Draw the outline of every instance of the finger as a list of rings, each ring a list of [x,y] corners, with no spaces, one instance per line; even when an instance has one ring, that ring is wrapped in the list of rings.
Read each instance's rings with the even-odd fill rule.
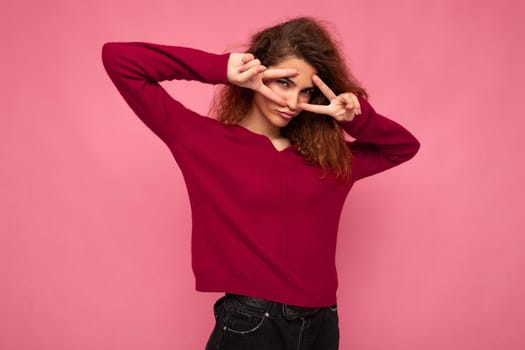
[[[310,112],[319,114],[328,115],[329,115],[329,106],[325,105],[320,105],[304,103],[301,103],[299,106],[300,109]]]
[[[255,56],[254,55],[250,53],[247,53],[243,55],[241,59],[241,63],[243,64],[248,62],[252,60],[254,60]]]
[[[328,100],[332,100],[336,98],[337,96],[321,79],[318,75],[313,75],[312,80],[314,83]]]
[[[254,59],[242,65],[238,70],[241,73],[246,71],[255,66],[261,65],[261,64],[260,60],[256,59]]]
[[[241,81],[245,82],[251,79],[257,75],[265,71],[266,67],[261,65],[257,65],[252,67],[245,71],[239,73],[238,80]]]
[[[356,95],[352,93],[347,93],[349,94],[344,94],[344,98],[345,104],[346,102],[345,108],[349,110],[353,110],[357,115],[361,114],[361,109],[359,101]]]
[[[337,98],[347,111],[348,110],[355,110],[355,102],[350,94],[343,94],[337,97]]]
[[[277,79],[280,78],[287,77],[291,77],[295,76],[299,74],[298,70],[293,68],[278,69],[268,68],[263,74],[263,80]]]
[[[354,94],[352,94],[352,96],[355,102],[354,103],[355,107],[356,105],[356,114],[360,115],[361,113],[361,108],[360,103],[356,95]]]
[[[356,106],[345,106],[345,109],[352,112],[356,115],[360,115],[361,114],[360,110],[357,109]]]
[[[337,97],[341,103],[344,107],[345,110],[351,111],[355,114],[360,114],[360,106],[359,102],[357,98],[354,94],[350,93],[346,93]]]
[[[283,107],[286,106],[286,101],[281,97],[275,93],[269,88],[266,85],[262,84],[261,88],[257,91],[267,98]]]

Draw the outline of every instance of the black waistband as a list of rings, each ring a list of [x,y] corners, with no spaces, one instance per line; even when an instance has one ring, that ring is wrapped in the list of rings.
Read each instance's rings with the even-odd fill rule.
[[[289,305],[271,301],[264,299],[246,296],[237,294],[233,294],[227,293],[226,295],[245,305],[255,308],[269,310],[282,309],[283,316],[287,319],[291,320],[297,318],[309,316],[315,314],[323,308],[317,307],[304,307]],[[336,307],[334,305],[332,308]]]

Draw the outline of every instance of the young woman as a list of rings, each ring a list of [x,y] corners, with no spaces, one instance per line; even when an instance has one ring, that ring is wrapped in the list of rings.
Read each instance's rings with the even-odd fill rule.
[[[354,182],[397,165],[414,157],[420,144],[405,128],[377,113],[366,100],[366,92],[352,77],[345,66],[344,60],[330,36],[320,23],[311,18],[297,18],[266,29],[254,35],[247,53],[213,54],[194,49],[140,42],[105,43],[102,53],[104,66],[122,96],[142,121],[169,147],[183,174],[189,195],[192,213],[192,263],[197,290],[226,293],[214,305],[216,325],[208,341],[207,349],[338,349],[339,335],[336,301],[337,276],[335,265],[336,238],[341,211],[346,197]],[[212,112],[216,119],[196,114],[171,97],[157,82],[173,79],[197,80],[205,83],[225,85],[213,101]],[[345,141],[343,130],[353,137],[353,141]]]

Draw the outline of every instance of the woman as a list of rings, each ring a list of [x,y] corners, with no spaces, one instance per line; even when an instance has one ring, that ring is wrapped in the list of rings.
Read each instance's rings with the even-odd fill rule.
[[[419,142],[402,126],[376,113],[366,99],[366,92],[351,77],[336,46],[326,30],[315,19],[297,18],[264,30],[254,36],[246,53],[214,54],[188,48],[136,42],[128,43],[105,43],[102,54],[104,66],[120,93],[142,121],[167,144],[182,171],[188,191],[192,210],[192,265],[198,291],[227,293],[214,304],[216,325],[208,341],[207,349],[338,349],[339,336],[336,296],[337,280],[335,265],[336,239],[340,215],[346,196],[355,181],[390,168],[413,157],[419,148]],[[202,116],[186,108],[167,93],[157,82],[174,79],[197,80],[205,83],[225,85],[213,102],[212,110],[217,119]],[[345,141],[343,130],[353,137],[354,141]]]

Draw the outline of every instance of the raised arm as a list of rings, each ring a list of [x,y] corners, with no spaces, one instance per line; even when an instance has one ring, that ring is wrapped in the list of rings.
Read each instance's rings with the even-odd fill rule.
[[[383,171],[408,160],[416,154],[420,146],[419,142],[410,132],[400,125],[376,112],[366,99],[358,97],[352,93],[344,93],[337,95],[315,74],[312,80],[329,101],[329,105],[319,105],[304,103],[300,107],[311,112],[330,116],[337,120],[346,132],[357,140],[350,143],[350,147],[355,157],[352,166],[352,176],[354,181]]]
[[[102,51],[102,61],[108,74],[120,93],[128,104],[142,121],[157,135],[164,141],[179,137],[184,137],[194,131],[200,116],[185,107],[169,95],[159,82],[172,79],[194,80],[210,84],[227,83],[227,65],[229,54],[217,55],[194,49],[182,47],[139,42],[113,42],[104,44]]]
[[[339,122],[343,129],[356,139],[349,144],[354,155],[354,163],[352,167],[353,177],[356,180],[381,172],[404,162],[412,158],[418,151],[420,147],[419,141],[407,130],[402,126],[395,122],[375,112],[372,106],[364,98],[358,98],[361,112],[361,114],[356,116],[350,121],[341,121]]]

